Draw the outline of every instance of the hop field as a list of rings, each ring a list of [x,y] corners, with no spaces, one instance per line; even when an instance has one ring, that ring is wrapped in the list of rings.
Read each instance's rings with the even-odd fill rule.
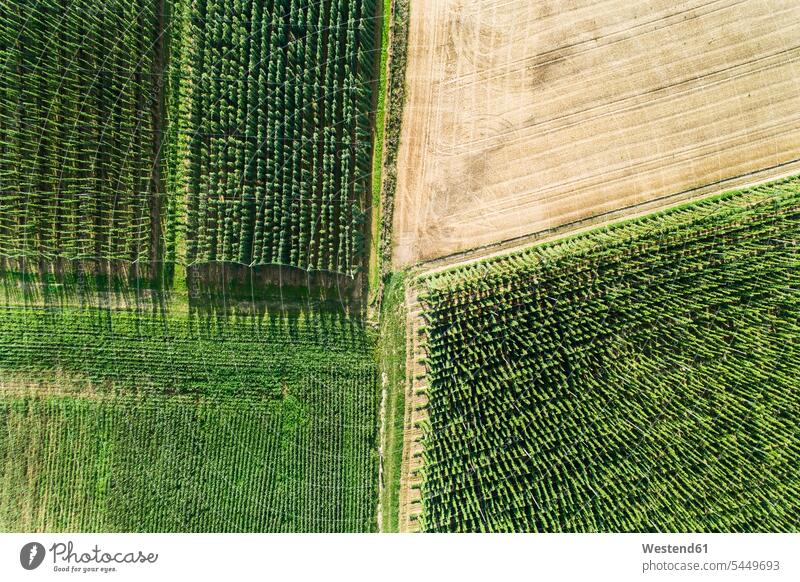
[[[156,103],[161,97],[155,47],[159,32],[155,2],[120,0],[43,0],[35,2],[5,0],[0,7],[0,256],[52,259],[59,257],[74,259],[94,258],[134,260],[155,259],[162,226],[161,208],[164,192],[160,177],[162,158],[159,151],[159,116]]]
[[[372,159],[372,115],[379,33],[375,0],[140,0],[136,1],[52,0],[30,3],[13,0],[0,7],[0,258],[95,259],[187,264],[233,262],[245,265],[281,265],[353,276],[362,268],[367,197]]]
[[[231,261],[247,264],[283,264],[307,269],[352,274],[357,270],[363,249],[364,205],[371,163],[371,114],[376,52],[375,0],[273,1],[204,0],[192,3],[189,27],[190,114],[185,129],[189,136],[188,262]]]
[[[800,386],[798,245],[800,233],[800,179],[794,178],[701,202],[491,260],[421,278],[426,325],[429,421],[424,438],[423,529],[434,531],[795,531],[800,520]]]
[[[0,312],[0,485],[0,531],[370,531],[375,529],[378,390],[371,338],[363,326],[341,316],[202,312],[157,304],[136,310],[87,307],[6,306]]]

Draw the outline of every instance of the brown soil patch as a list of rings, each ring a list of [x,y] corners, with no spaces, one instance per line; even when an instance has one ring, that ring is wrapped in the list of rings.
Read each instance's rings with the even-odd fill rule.
[[[407,75],[408,94],[398,165],[394,265],[403,266],[606,217],[653,207],[800,170],[800,4],[786,0],[649,1],[635,4],[624,0],[552,0],[524,3],[501,0],[417,0],[412,4]]]

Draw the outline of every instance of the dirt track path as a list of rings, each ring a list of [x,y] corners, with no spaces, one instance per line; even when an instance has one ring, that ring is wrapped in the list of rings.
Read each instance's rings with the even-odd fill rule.
[[[421,307],[418,302],[415,289],[410,284],[406,291],[406,386],[402,461],[401,468],[399,502],[399,531],[404,532],[420,531],[418,518],[422,510],[420,492],[421,477],[419,471],[422,466],[422,430],[420,426],[428,417],[426,409],[427,399],[425,373],[425,366],[420,360],[424,350],[423,341]]]

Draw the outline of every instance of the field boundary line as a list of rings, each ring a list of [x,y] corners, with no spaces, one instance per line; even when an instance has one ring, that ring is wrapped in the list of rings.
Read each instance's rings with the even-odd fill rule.
[[[423,458],[423,426],[428,421],[426,368],[420,357],[424,350],[424,331],[421,308],[413,281],[409,281],[406,288],[405,300],[406,310],[406,372],[404,413],[403,449],[401,466],[399,504],[399,532],[420,532],[420,518],[422,510],[421,490]]]
[[[781,164],[765,168],[637,204],[607,212],[549,229],[543,230],[459,252],[416,263],[412,268],[413,279],[491,258],[512,254],[542,243],[549,242],[610,225],[614,223],[642,217],[648,214],[668,210],[674,207],[703,200],[730,191],[754,187],[800,174],[800,157]],[[775,174],[768,174],[773,170],[785,170]],[[756,179],[750,181],[744,181],[751,177]]]

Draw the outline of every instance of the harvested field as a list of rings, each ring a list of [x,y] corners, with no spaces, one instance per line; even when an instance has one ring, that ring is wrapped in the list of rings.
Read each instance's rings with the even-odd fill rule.
[[[394,259],[398,267],[547,231],[599,221],[800,170],[800,5],[790,1],[747,2],[723,0],[709,2],[652,0],[634,5],[623,0],[517,3],[500,0],[416,0],[411,11],[407,84],[408,95],[398,167]]]

